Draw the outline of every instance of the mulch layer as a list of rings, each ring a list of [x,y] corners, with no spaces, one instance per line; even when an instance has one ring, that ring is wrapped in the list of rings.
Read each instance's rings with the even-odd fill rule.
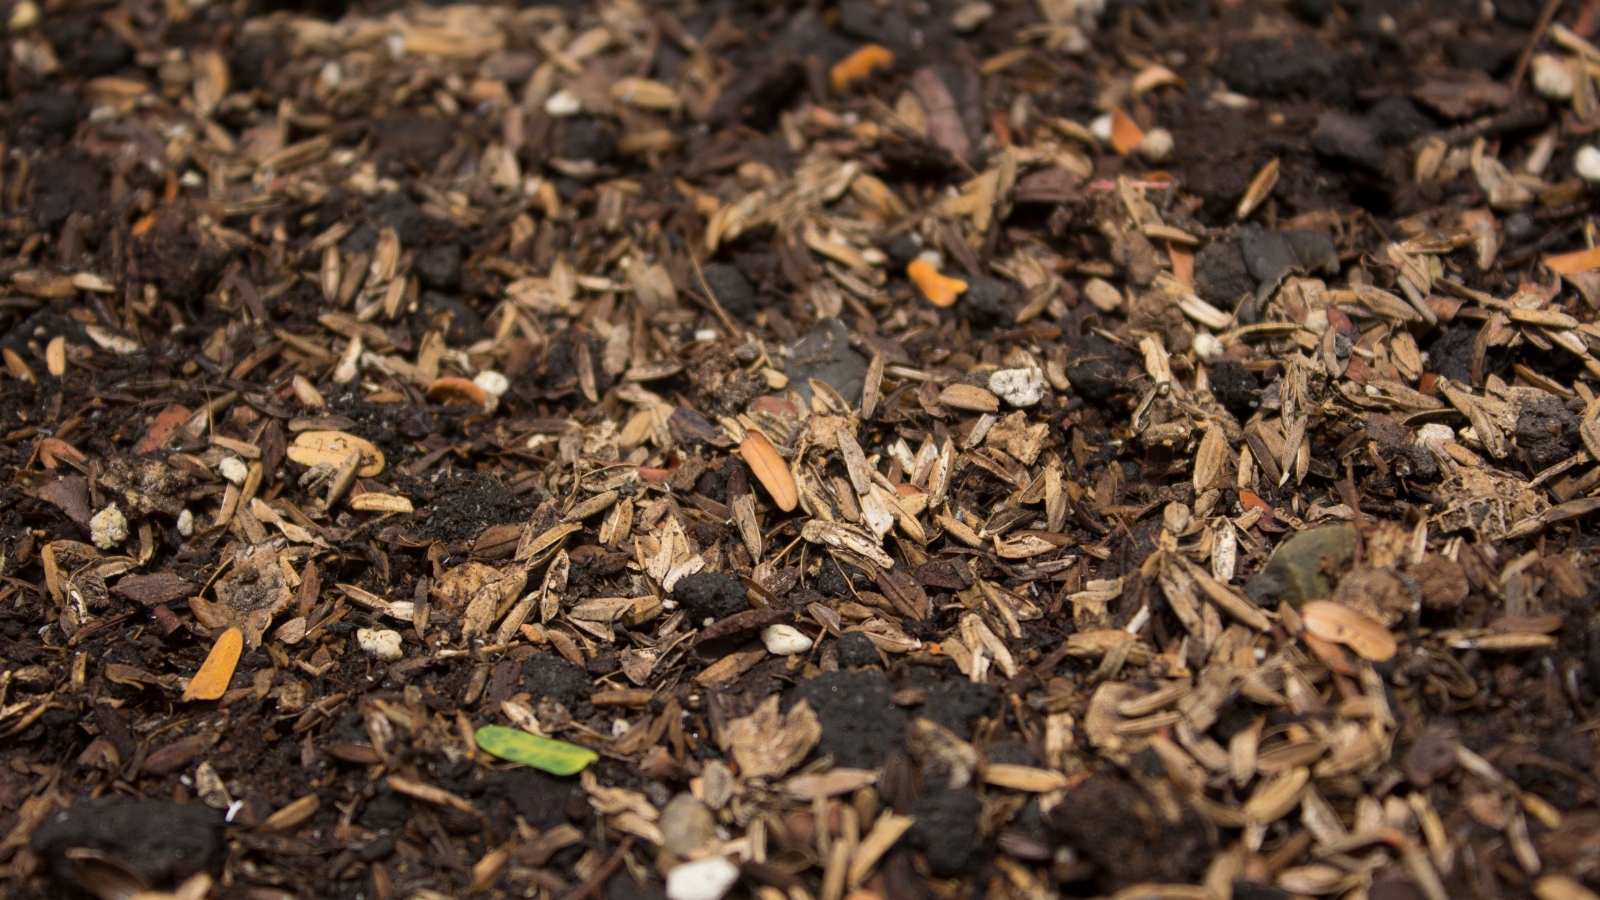
[[[1280,900],[1596,900],[1600,885],[1600,134],[1600,0],[564,0],[534,7],[302,0],[9,0],[0,63],[0,887],[6,897],[645,900]]]

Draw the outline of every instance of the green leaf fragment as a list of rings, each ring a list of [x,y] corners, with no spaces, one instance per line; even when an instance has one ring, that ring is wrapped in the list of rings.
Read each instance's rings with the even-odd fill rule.
[[[477,729],[475,734],[477,746],[486,752],[502,759],[523,764],[553,774],[563,776],[575,774],[599,758],[597,753],[585,747],[559,740],[533,735],[518,729],[491,725]]]

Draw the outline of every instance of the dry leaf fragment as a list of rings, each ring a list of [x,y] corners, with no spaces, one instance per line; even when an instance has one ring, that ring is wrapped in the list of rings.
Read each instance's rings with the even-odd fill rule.
[[[952,306],[968,288],[967,282],[942,275],[933,265],[922,259],[917,259],[908,263],[906,271],[908,276],[928,300],[937,307],[946,308]]]
[[[725,738],[729,751],[737,763],[743,778],[775,778],[783,775],[804,759],[821,737],[822,729],[808,703],[802,699],[786,714],[779,714],[780,697],[772,695],[751,715],[728,722]]]
[[[1250,183],[1236,210],[1236,218],[1243,220],[1248,217],[1270,193],[1275,186],[1279,176],[1279,158],[1274,158],[1261,168]]]
[[[750,430],[746,434],[740,448],[741,456],[780,509],[786,512],[794,510],[798,502],[798,491],[787,463],[767,438],[758,431]]]
[[[830,71],[830,83],[835,91],[842,91],[852,84],[867,78],[875,71],[892,67],[895,61],[894,53],[881,45],[873,43],[862,46],[834,65]]]
[[[1392,633],[1364,615],[1348,607],[1329,601],[1310,601],[1300,610],[1307,632],[1321,639],[1345,645],[1367,660],[1381,662],[1392,658],[1397,650],[1397,643]]]
[[[243,633],[238,627],[230,627],[219,636],[200,668],[191,679],[182,696],[183,701],[220,699],[226,692],[243,649]]]
[[[620,79],[611,86],[610,93],[612,99],[631,106],[660,111],[672,111],[677,109],[681,102],[678,93],[667,85],[655,80],[634,77]]]
[[[374,477],[384,470],[385,458],[381,451],[369,441],[341,431],[306,431],[300,433],[287,451],[288,458],[309,468],[324,462],[336,468],[353,453],[360,453],[365,464],[357,470],[357,475],[364,478]]]
[[[58,335],[49,340],[46,350],[46,363],[49,374],[54,377],[59,377],[65,374],[66,368],[65,337]]]
[[[941,405],[951,408],[979,412],[996,412],[999,407],[999,400],[995,395],[982,388],[962,383],[956,383],[948,386],[941,391],[939,398]]]
[[[370,492],[357,495],[351,498],[349,502],[352,509],[359,511],[393,513],[409,513],[413,511],[413,505],[409,499],[400,495]]]
[[[320,796],[313,791],[291,802],[270,815],[259,827],[267,832],[289,832],[303,824],[320,808]]]

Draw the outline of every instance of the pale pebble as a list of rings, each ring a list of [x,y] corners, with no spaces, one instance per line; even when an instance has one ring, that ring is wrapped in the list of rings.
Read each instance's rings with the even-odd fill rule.
[[[395,661],[403,656],[401,635],[393,630],[373,628],[362,628],[357,630],[357,641],[362,650],[382,661]]]
[[[95,546],[103,550],[111,550],[123,542],[129,536],[128,523],[124,515],[114,503],[94,515],[90,520],[91,540]]]
[[[1573,165],[1575,173],[1585,181],[1593,183],[1600,182],[1600,150],[1592,145],[1585,145],[1578,150],[1575,156]]]
[[[781,656],[808,652],[814,644],[813,640],[794,627],[786,624],[774,624],[761,629],[761,639],[769,652]]]
[[[741,870],[727,859],[718,856],[685,863],[671,870],[666,876],[666,893],[668,900],[721,900],[739,879]]]
[[[483,370],[474,377],[473,382],[492,397],[502,397],[509,389],[509,379],[503,374],[494,370]]]
[[[1103,143],[1109,143],[1112,136],[1113,123],[1111,114],[1105,114],[1094,119],[1088,128],[1095,138]]]
[[[1034,366],[999,369],[991,373],[988,383],[989,390],[1014,407],[1029,407],[1037,404],[1044,398],[1046,387],[1043,372]]]
[[[242,485],[248,475],[248,466],[240,458],[231,456],[223,459],[218,466],[220,474],[226,479],[236,485]]]

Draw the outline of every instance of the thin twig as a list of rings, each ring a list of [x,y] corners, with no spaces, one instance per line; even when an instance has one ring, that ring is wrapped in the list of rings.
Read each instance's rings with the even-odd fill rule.
[[[631,849],[634,839],[631,835],[624,839],[617,849],[593,875],[563,896],[560,900],[583,900],[601,886],[620,866],[626,853]]]
[[[1510,83],[1511,90],[1515,93],[1520,89],[1521,82],[1534,50],[1542,36],[1549,27],[1561,5],[1562,0],[1547,0],[1547,1],[1518,58]]]

